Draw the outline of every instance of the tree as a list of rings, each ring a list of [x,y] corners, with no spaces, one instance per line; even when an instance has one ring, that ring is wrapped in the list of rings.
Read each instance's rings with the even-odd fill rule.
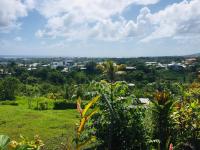
[[[118,69],[117,65],[112,61],[108,61],[104,63],[103,64],[103,70],[106,75],[107,75],[109,82],[113,83],[115,80],[115,76]]]
[[[64,84],[65,80],[63,75],[59,72],[55,70],[56,71],[49,72],[48,77],[48,79],[52,82],[56,84]]]
[[[96,63],[92,61],[90,62],[88,62],[85,67],[86,67],[86,72],[89,74],[93,74],[97,73]]]
[[[3,81],[0,81],[0,100],[4,100],[5,96],[4,88],[3,85]]]
[[[0,96],[1,100],[14,100],[15,98],[16,92],[18,88],[19,84],[19,80],[13,77],[6,77],[1,83],[1,87],[0,85],[1,91],[1,95],[0,93],[1,97]]]

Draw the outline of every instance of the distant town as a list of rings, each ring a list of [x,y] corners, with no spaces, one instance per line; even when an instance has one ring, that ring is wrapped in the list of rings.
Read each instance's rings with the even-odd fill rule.
[[[63,57],[55,58],[25,58],[5,57],[1,57],[0,60],[0,74],[2,75],[7,74],[11,74],[13,73],[8,71],[10,70],[7,70],[6,66],[9,65],[14,62],[17,66],[25,69],[29,71],[39,69],[37,68],[42,68],[49,67],[52,69],[63,68],[60,70],[62,73],[66,73],[73,70],[87,70],[87,68],[86,64],[91,61],[93,61],[97,63],[98,64],[102,64],[108,58],[61,58]],[[197,57],[174,57],[175,59],[170,62],[168,61],[168,63],[163,63],[163,61],[162,57],[154,58],[148,58],[143,57],[145,58],[133,58],[135,60],[140,60],[144,63],[146,67],[152,68],[153,67],[157,69],[173,70],[177,71],[182,70],[184,70],[190,67],[193,67],[197,62]],[[126,65],[124,71],[137,70],[136,66],[132,66]],[[125,60],[130,60],[131,58],[121,58],[123,59],[117,58],[112,58],[115,60],[122,60],[126,62]],[[157,61],[149,61],[149,60],[157,59]],[[164,59],[168,59],[168,57],[164,57]],[[171,57],[170,60],[172,59]]]

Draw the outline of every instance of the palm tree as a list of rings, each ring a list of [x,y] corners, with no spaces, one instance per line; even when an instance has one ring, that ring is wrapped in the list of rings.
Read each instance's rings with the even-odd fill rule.
[[[104,74],[105,75],[106,75],[109,81],[111,86],[110,91],[110,102],[109,100],[104,94],[104,97],[105,101],[109,108],[110,116],[111,123],[109,129],[109,140],[108,144],[109,142],[108,149],[110,150],[112,149],[112,145],[113,141],[112,142],[113,136],[113,131],[114,123],[114,119],[115,119],[113,115],[114,111],[113,104],[113,84],[115,81],[116,72],[118,71],[118,68],[116,64],[112,61],[107,61],[102,64],[98,66],[97,67],[101,69]]]
[[[113,83],[115,79],[116,72],[118,71],[118,68],[116,64],[112,61],[108,61],[103,64],[104,68],[104,72],[107,76],[110,82]]]

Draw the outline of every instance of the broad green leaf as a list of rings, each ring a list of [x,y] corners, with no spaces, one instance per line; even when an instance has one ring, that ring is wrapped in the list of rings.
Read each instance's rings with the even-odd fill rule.
[[[82,118],[80,124],[79,128],[78,129],[78,130],[79,135],[81,131],[82,132],[86,123],[88,119],[92,117],[95,113],[97,113],[99,109],[98,108],[94,110],[89,114],[89,115]]]
[[[10,138],[8,136],[4,135],[0,135],[0,150],[6,150],[8,145],[10,141]]]
[[[92,105],[96,103],[96,102],[99,98],[101,96],[97,96],[91,100],[85,107],[82,113],[83,118],[87,112]]]
[[[91,118],[93,115],[99,111],[99,108],[94,109],[87,117],[87,120]]]

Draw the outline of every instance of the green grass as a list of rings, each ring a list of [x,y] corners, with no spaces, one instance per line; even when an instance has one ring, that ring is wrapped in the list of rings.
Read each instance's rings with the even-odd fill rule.
[[[79,115],[75,109],[61,110],[48,110],[40,111],[36,110],[28,109],[27,103],[25,98],[18,98],[17,102],[20,105],[16,106],[4,105],[0,105],[0,134],[4,134],[9,136],[14,139],[19,139],[20,134],[24,136],[29,138],[33,138],[34,135],[39,135],[43,141],[47,144],[52,144],[54,139],[58,139],[58,138],[64,141],[67,138],[72,138],[74,134],[74,129],[75,129],[74,125],[78,122],[78,118],[75,116]],[[59,140],[57,144],[59,145],[62,142]]]

